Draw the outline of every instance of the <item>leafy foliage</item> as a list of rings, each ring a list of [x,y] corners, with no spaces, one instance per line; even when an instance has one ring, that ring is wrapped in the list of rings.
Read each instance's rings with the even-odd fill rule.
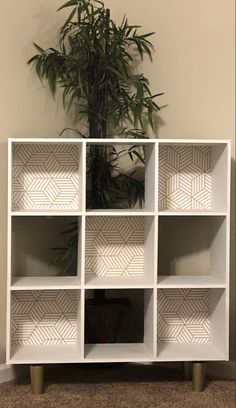
[[[89,136],[94,138],[107,137],[107,129],[112,129],[117,135],[117,129],[123,129],[126,123],[134,129],[138,128],[144,130],[144,117],[146,116],[152,127],[154,126],[154,118],[159,109],[154,99],[161,94],[152,95],[147,78],[142,74],[134,73],[137,65],[143,58],[145,54],[152,58],[153,47],[149,39],[154,33],[141,34],[138,26],[129,24],[126,16],[118,27],[110,17],[110,13],[101,1],[93,0],[70,0],[58,9],[71,8],[69,15],[59,34],[59,48],[42,49],[39,45],[35,44],[38,54],[29,59],[29,64],[33,64],[36,72],[40,79],[46,79],[54,96],[58,87],[63,87],[63,105],[69,111],[74,108],[76,123],[83,118],[87,119],[89,130]]]
[[[110,10],[105,8],[103,2],[99,0],[69,0],[57,10],[68,9],[69,14],[59,33],[59,43],[57,49],[51,47],[45,50],[34,42],[37,53],[28,62],[34,69],[40,80],[46,80],[54,97],[58,88],[63,90],[63,106],[69,112],[73,112],[76,125],[82,120],[88,125],[88,133],[84,136],[79,130],[75,130],[79,136],[93,138],[105,138],[109,135],[118,135],[122,137],[139,138],[147,137],[145,127],[147,123],[154,129],[156,115],[160,108],[154,100],[163,93],[152,94],[148,80],[143,74],[137,73],[137,67],[146,54],[152,61],[153,46],[149,39],[154,33],[140,33],[140,26],[129,24],[125,16],[119,26],[110,18]],[[119,152],[113,147],[90,145],[87,154],[87,208],[132,208],[138,203],[141,208],[144,198],[144,181],[137,178],[135,169],[136,159],[144,164],[144,155],[135,144],[130,149]],[[59,259],[62,263],[71,258],[73,251],[77,252],[77,244],[72,235],[68,242],[68,248],[59,248]],[[134,164],[134,170],[128,173],[118,165],[122,154],[128,156]]]

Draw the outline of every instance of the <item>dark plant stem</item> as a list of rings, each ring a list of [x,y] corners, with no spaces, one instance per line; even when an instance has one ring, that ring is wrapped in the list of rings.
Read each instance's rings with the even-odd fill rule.
[[[107,134],[107,84],[107,70],[105,70],[105,74],[104,83],[105,85],[103,90],[102,105],[102,116],[101,114],[102,120],[102,138],[106,138]],[[106,8],[105,21],[105,59],[104,57],[105,62],[105,66],[107,65],[108,61],[108,56],[109,36],[110,14],[110,10]]]

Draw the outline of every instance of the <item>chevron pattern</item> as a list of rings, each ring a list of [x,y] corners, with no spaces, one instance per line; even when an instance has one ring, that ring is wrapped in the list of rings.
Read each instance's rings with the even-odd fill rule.
[[[67,144],[45,144],[14,144],[13,147],[13,210],[47,210],[52,209],[56,210],[67,209],[77,209],[79,202],[79,176],[78,172],[79,158],[79,150],[78,146]]]
[[[159,210],[172,209],[189,209],[196,210],[211,209],[211,170],[210,163],[211,147],[207,146],[181,146],[176,145],[172,146],[160,146],[159,163]]]
[[[144,269],[144,217],[87,217],[86,226],[86,275],[107,276],[115,277],[119,276],[138,276],[143,275]]]
[[[71,345],[76,344],[77,340],[78,324],[77,320],[78,298],[78,292],[74,290],[44,290],[42,291],[18,291],[12,293],[12,310],[11,321],[12,341],[13,345]]]
[[[158,341],[164,343],[206,343],[210,341],[210,322],[209,317],[210,313],[209,302],[209,289],[163,289],[158,291]]]

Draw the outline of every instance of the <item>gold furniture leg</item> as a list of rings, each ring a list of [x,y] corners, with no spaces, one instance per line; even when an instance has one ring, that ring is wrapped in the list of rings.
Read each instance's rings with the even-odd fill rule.
[[[193,391],[201,392],[204,390],[205,378],[205,363],[203,362],[194,362],[193,365],[193,376],[192,381],[193,387]]]
[[[44,367],[41,365],[31,365],[30,368],[30,372],[31,384],[32,394],[37,395],[39,395],[43,393],[44,391]]]

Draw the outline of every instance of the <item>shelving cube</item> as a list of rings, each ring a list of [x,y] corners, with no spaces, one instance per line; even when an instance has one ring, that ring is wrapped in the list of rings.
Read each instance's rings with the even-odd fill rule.
[[[230,195],[230,142],[226,140],[100,139],[9,139],[8,218],[7,363],[36,365],[56,363],[196,361],[228,360],[229,326],[229,255]],[[86,175],[87,152],[90,146],[114,146],[119,149],[128,149],[133,145],[138,145],[144,151],[145,163],[144,173],[145,197],[143,208],[123,209],[86,209],[87,180]],[[89,319],[86,301],[91,292],[105,289],[108,297],[114,298],[120,293],[131,299],[134,292],[142,305],[139,324],[142,329],[142,337],[135,337],[135,330],[131,342],[86,344],[85,327]],[[50,266],[53,257],[50,248],[66,243],[60,233],[71,222],[78,222],[78,255],[74,267],[67,271],[57,265]],[[127,324],[125,328],[128,340],[132,325]]]

